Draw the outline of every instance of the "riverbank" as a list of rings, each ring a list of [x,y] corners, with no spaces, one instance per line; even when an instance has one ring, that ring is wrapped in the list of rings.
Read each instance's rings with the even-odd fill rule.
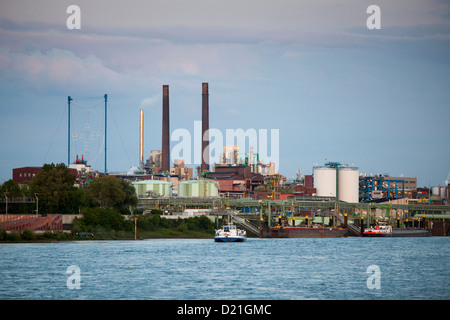
[[[48,231],[43,233],[37,233],[29,230],[25,230],[21,232],[16,231],[6,232],[4,230],[0,230],[0,243],[39,243],[67,241],[94,240],[135,240],[134,232],[126,231],[104,230],[98,230],[98,232],[84,232],[76,234],[61,231],[55,232]],[[213,238],[214,235],[210,232],[202,231],[182,231],[171,229],[163,228],[155,231],[146,231],[138,232],[136,235],[137,240],[152,239],[206,239]]]
[[[0,242],[38,242],[61,241],[88,240],[135,240],[135,229],[137,239],[144,239],[185,238],[189,239],[200,238],[213,238],[215,230],[213,222],[207,216],[192,217],[181,219],[167,219],[162,216],[162,211],[154,209],[151,214],[145,215],[141,215],[125,216],[113,210],[98,208],[84,208],[80,216],[73,216],[71,220],[67,220],[62,225],[62,230],[31,231],[25,227],[24,229],[7,231],[0,229]]]

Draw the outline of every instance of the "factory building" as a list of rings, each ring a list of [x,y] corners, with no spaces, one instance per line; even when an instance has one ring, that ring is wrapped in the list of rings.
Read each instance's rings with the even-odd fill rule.
[[[162,151],[160,150],[151,150],[150,155],[146,162],[145,167],[149,172],[153,172],[154,170],[158,170],[157,174],[158,172],[159,174],[159,170],[161,167],[161,155]]]
[[[214,165],[214,172],[207,172],[204,174],[204,178],[216,181],[219,185],[220,193],[228,196],[239,195],[239,196],[253,192],[256,187],[264,184],[264,177],[260,174],[251,172],[251,166],[241,165]]]
[[[17,184],[23,184],[27,182],[32,180],[34,176],[36,176],[42,169],[42,167],[19,167],[21,168],[16,168],[12,169],[12,173],[13,181]],[[74,175],[74,176],[77,182],[79,178],[80,178],[79,174],[75,168],[69,168],[70,173]],[[78,183],[76,182],[75,182],[76,185]]]
[[[238,165],[239,159],[239,146],[230,145],[227,145],[223,146],[223,152],[221,156],[221,160],[222,160],[221,164],[224,165]]]
[[[329,162],[322,166],[317,166],[313,168],[314,182],[314,186],[316,189],[316,195],[320,197],[332,197],[344,202],[355,203],[359,202],[359,170],[355,167],[349,167],[348,165],[335,162]]]
[[[381,175],[364,175],[359,178],[359,194],[360,202],[377,202],[405,198],[413,198],[417,196],[417,177],[391,177],[388,175]]]
[[[20,168],[14,168],[12,171],[13,181],[18,184],[23,184],[27,181],[31,181],[34,176],[41,171],[41,167],[22,167]]]
[[[269,164],[265,164],[259,157],[259,153],[254,153],[252,146],[248,153],[243,154],[244,158],[240,157],[240,151],[239,146],[233,145],[225,145],[223,148],[223,152],[220,157],[221,161],[218,165],[221,166],[240,166],[244,165],[250,167],[251,172],[261,174],[265,176],[275,174],[275,163],[271,162]]]
[[[156,175],[160,175],[167,174],[170,176],[175,176],[182,180],[189,180],[193,178],[193,169],[185,166],[184,160],[180,159],[174,159],[173,163],[173,167],[170,167],[168,172],[163,171],[160,165],[161,154],[161,150],[151,150],[151,154],[146,163],[145,167],[147,172]]]
[[[81,159],[80,160],[78,155],[77,154],[75,162],[70,164],[68,168],[72,170],[75,169],[77,173],[75,186],[83,188],[86,188],[91,181],[95,178],[99,176],[99,172],[92,170],[92,167],[88,165],[86,160],[85,160],[83,155]]]

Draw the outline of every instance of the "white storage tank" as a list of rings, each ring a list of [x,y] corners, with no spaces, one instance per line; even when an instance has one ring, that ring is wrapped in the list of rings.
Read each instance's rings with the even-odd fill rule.
[[[439,187],[432,187],[432,195],[439,196],[441,199],[445,199],[446,197],[446,192],[445,187],[437,186]]]
[[[338,200],[350,203],[355,203],[359,202],[359,170],[356,168],[338,168]]]
[[[148,192],[152,192],[155,195],[160,196],[167,197],[172,195],[172,184],[171,182],[156,180],[144,180],[142,181],[133,182],[132,185],[135,187],[137,196],[140,197],[146,197],[148,194]]]
[[[321,167],[314,167],[314,186],[316,189],[316,195],[324,197],[337,197],[339,201],[342,201],[351,203],[355,203],[359,202],[359,170],[355,167],[349,167],[348,165],[335,162],[330,162]]]
[[[314,167],[314,186],[316,189],[316,196],[332,197],[336,197],[336,168],[334,168],[323,166],[325,167]]]

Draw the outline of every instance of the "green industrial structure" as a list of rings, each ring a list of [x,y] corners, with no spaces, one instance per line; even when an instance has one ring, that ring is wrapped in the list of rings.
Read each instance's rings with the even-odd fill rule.
[[[229,198],[205,197],[165,197],[167,198],[139,199],[139,207],[144,209],[159,208],[172,213],[182,212],[186,209],[196,208],[201,209],[210,209],[211,215],[223,216],[230,215],[236,218],[236,222],[245,222],[253,227],[255,234],[262,221],[270,226],[275,224],[282,220],[286,225],[295,223],[296,224],[309,216],[310,221],[318,220],[327,223],[331,222],[335,225],[343,225],[345,216],[350,231],[357,235],[359,231],[360,220],[368,226],[380,219],[394,225],[399,220],[403,226],[418,219],[439,220],[445,220],[450,219],[450,205],[412,204],[374,203],[349,203],[337,201],[301,201],[294,199],[289,199],[281,201],[267,200],[257,200],[246,198],[233,199]]]

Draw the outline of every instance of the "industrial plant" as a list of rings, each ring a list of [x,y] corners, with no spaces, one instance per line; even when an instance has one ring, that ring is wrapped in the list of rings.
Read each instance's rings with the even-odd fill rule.
[[[242,150],[236,145],[225,145],[219,162],[211,165],[209,157],[209,83],[202,83],[202,98],[201,161],[196,168],[186,167],[184,159],[171,159],[169,85],[162,85],[162,129],[160,150],[145,150],[144,135],[144,110],[139,111],[139,165],[128,173],[107,173],[106,115],[105,120],[105,172],[99,172],[92,169],[83,156],[68,165],[76,177],[76,185],[82,189],[97,177],[107,174],[127,181],[134,186],[139,202],[138,207],[145,211],[155,208],[163,208],[165,217],[169,219],[185,217],[188,211],[190,216],[206,214],[216,221],[230,219],[255,235],[263,237],[331,237],[363,234],[363,230],[380,222],[384,222],[404,228],[426,228],[433,235],[448,235],[450,228],[449,216],[450,185],[424,188],[417,187],[417,177],[391,177],[387,175],[361,173],[357,166],[338,162],[328,161],[318,166],[313,166],[311,175],[303,175],[298,171],[295,180],[276,173],[277,163],[266,163],[254,150],[254,146],[248,146],[248,150]],[[41,168],[26,167],[13,169],[13,180],[19,184],[31,179]],[[68,155],[70,160],[70,133]],[[105,95],[105,110],[107,106],[107,95]],[[70,108],[71,96],[67,102]]]

